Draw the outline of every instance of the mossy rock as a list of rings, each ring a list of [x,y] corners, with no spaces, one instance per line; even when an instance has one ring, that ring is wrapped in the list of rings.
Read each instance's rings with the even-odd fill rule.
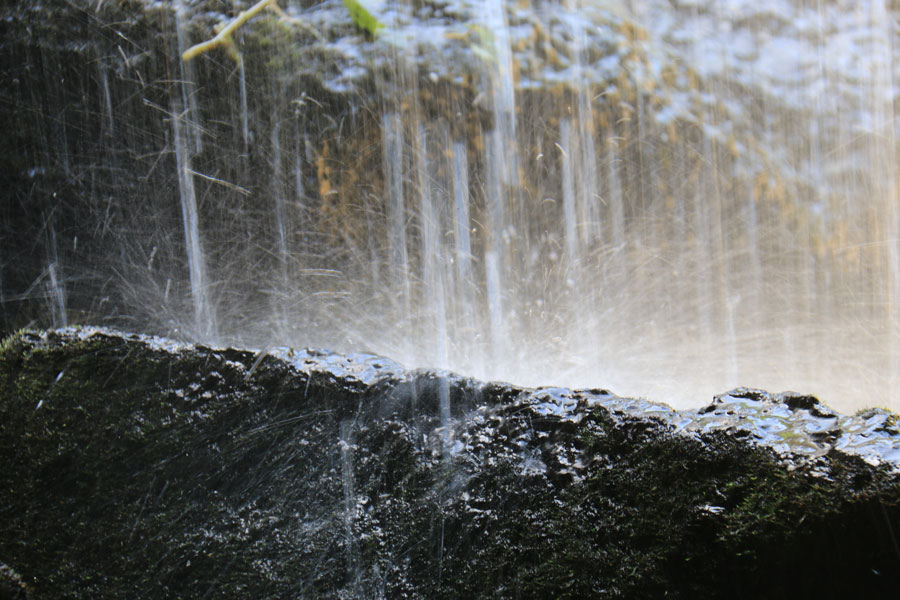
[[[900,573],[895,533],[900,529],[900,491],[894,463],[877,465],[833,449],[814,457],[780,453],[754,442],[741,429],[721,427],[702,433],[680,431],[665,418],[639,415],[648,406],[599,391],[527,390],[428,372],[404,372],[379,361],[314,352],[272,351],[283,359],[234,349],[182,346],[162,340],[90,330],[22,332],[4,341],[0,354],[0,559],[15,576],[15,590],[32,598],[301,598],[705,598],[888,597]]]

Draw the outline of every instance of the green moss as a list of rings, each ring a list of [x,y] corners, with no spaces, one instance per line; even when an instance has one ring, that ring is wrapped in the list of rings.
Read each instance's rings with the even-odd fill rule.
[[[0,353],[0,460],[9,467],[0,471],[0,558],[19,573],[35,598],[200,597],[211,594],[221,598],[271,597],[584,598],[749,598],[832,597],[862,590],[877,598],[900,570],[884,523],[900,519],[900,496],[896,476],[838,452],[807,463],[787,464],[773,453],[723,431],[691,437],[675,433],[662,423],[583,404],[578,422],[532,411],[528,394],[500,386],[479,387],[479,405],[465,405],[473,390],[458,381],[449,387],[455,414],[476,411],[452,430],[458,451],[445,450],[434,377],[370,388],[321,373],[302,373],[268,356],[247,379],[253,353],[200,347],[168,353],[136,339],[100,334],[83,337],[23,332],[5,340]],[[544,468],[524,469],[525,457]]]

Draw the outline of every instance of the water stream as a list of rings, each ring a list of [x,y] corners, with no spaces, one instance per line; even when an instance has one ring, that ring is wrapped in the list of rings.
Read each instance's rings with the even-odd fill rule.
[[[73,154],[72,128],[103,130],[96,148],[113,158],[124,150],[141,180],[91,200],[92,225],[58,227],[38,269],[17,288],[9,261],[3,260],[1,299],[44,295],[47,314],[32,321],[48,325],[103,320],[190,339],[252,345],[318,346],[383,353],[410,366],[427,366],[528,385],[598,386],[679,406],[698,405],[735,385],[813,393],[843,411],[874,405],[900,408],[900,217],[897,136],[897,11],[883,1],[663,1],[460,2],[368,3],[385,30],[374,38],[353,27],[340,5],[280,2],[292,17],[321,30],[323,41],[271,13],[255,18],[235,40],[239,58],[217,49],[184,64],[174,59],[185,47],[215,33],[188,19],[196,3],[184,2],[168,18],[178,39],[169,45],[168,75],[151,80],[145,58],[156,50],[112,43],[74,90],[94,103],[79,114],[67,109],[43,128],[43,154],[28,155],[33,170],[55,163],[72,173],[98,157]],[[108,228],[111,246],[88,257],[70,238]],[[334,65],[316,86],[291,77],[320,56]]]

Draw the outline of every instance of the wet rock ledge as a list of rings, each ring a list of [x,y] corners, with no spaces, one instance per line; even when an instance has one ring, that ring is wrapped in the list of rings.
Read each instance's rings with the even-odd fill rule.
[[[2,342],[0,362],[0,598],[763,598],[892,597],[900,577],[900,435],[896,416],[880,409],[842,417],[808,396],[737,389],[696,411],[682,412],[598,390],[524,389],[433,372],[410,372],[375,356],[275,349],[266,353],[181,345],[166,340],[86,329],[20,333]]]

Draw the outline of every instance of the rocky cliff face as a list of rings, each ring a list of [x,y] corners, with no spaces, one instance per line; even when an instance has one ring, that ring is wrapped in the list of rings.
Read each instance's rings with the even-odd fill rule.
[[[8,597],[53,598],[301,598],[703,598],[886,597],[900,575],[897,533],[900,516],[899,435],[896,416],[879,410],[843,417],[807,396],[736,390],[698,411],[682,412],[598,390],[522,389],[499,383],[483,383],[440,372],[408,372],[385,358],[282,348],[264,353],[196,346],[96,329],[20,333],[4,341],[0,356],[0,587]]]

